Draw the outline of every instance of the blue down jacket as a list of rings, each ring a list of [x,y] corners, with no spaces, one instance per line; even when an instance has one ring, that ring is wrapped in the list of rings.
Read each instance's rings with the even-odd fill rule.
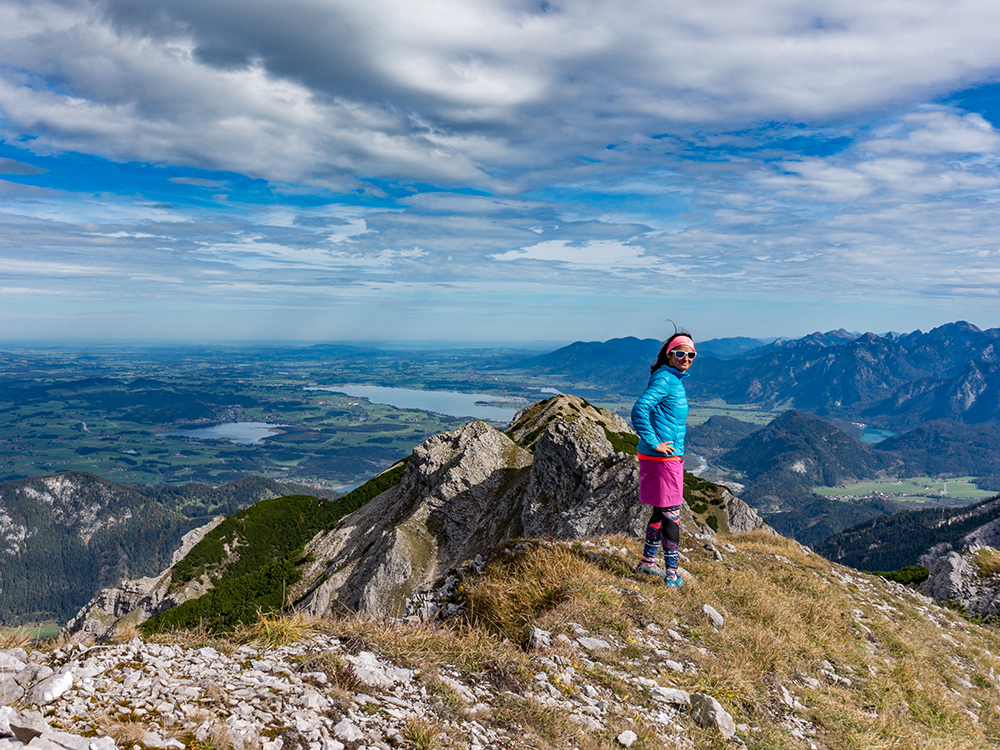
[[[668,366],[661,366],[651,376],[645,392],[638,399],[632,409],[631,416],[632,425],[639,437],[638,452],[649,456],[660,457],[665,455],[656,450],[656,445],[663,442],[673,442],[674,456],[683,456],[688,412],[688,404],[682,379],[689,375]]]

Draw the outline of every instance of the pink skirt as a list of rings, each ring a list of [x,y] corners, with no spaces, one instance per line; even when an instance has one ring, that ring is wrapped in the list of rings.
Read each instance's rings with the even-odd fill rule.
[[[679,506],[683,504],[683,479],[684,475],[682,459],[664,460],[658,460],[654,458],[646,458],[640,455],[639,468],[640,499],[642,503],[656,507],[666,508]]]

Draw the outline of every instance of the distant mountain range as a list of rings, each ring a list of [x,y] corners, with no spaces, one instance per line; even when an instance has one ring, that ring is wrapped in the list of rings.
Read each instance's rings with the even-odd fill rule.
[[[868,447],[837,426],[813,415],[790,409],[761,429],[733,418],[716,416],[689,431],[692,450],[709,458],[715,464],[740,471],[745,484],[741,497],[755,506],[776,529],[809,544],[820,544],[831,535],[872,518],[900,511],[900,506],[892,501],[827,499],[812,493],[813,487],[841,485],[879,476],[934,476],[938,475],[992,477],[1000,466],[1000,421],[968,425],[949,420],[937,420]],[[1000,489],[1000,484],[985,480],[983,484]]]
[[[747,351],[747,356],[752,357],[766,355],[778,350],[795,348],[805,346],[834,347],[846,344],[858,338],[862,334],[849,332],[842,328],[837,330],[824,333],[816,332],[797,339],[785,339],[779,338],[768,344]]]
[[[873,422],[897,428],[909,427],[934,419],[949,419],[974,424],[995,420],[1000,413],[1000,363],[993,361],[969,361],[955,376],[948,378],[924,378],[905,384],[894,392],[892,396],[861,411],[861,416],[869,418]]]
[[[893,454],[874,450],[828,422],[807,413],[791,410],[737,442],[733,448],[716,459],[721,465],[741,471],[746,485],[739,495],[756,508],[775,529],[808,544],[814,544],[843,529],[896,510],[892,504],[877,501],[847,502],[813,495],[813,487],[855,482],[865,478],[891,473],[900,466],[900,459]]]
[[[597,388],[605,388],[611,383],[623,393],[641,393],[649,380],[649,365],[656,357],[663,342],[652,339],[639,339],[635,337],[625,337],[602,342],[577,342],[546,354],[521,360],[516,366],[535,375],[551,375],[567,377],[576,383],[585,383]]]
[[[968,322],[961,321],[936,328],[927,333],[857,335],[841,330],[813,334],[793,341],[777,340],[752,347],[753,339],[720,339],[699,345],[700,358],[687,383],[690,398],[705,400],[720,398],[730,403],[748,403],[770,408],[785,406],[832,418],[849,419],[894,429],[907,429],[932,419],[947,418],[972,425],[1000,418],[1000,329],[981,330]],[[578,342],[541,356],[518,361],[517,366],[535,376],[546,375],[626,398],[639,395],[648,381],[648,369],[662,342],[634,337],[600,342]]]
[[[761,339],[742,337],[713,339],[702,342],[698,342],[697,347],[700,354],[721,359],[727,359],[740,356],[748,352],[759,349],[770,343],[773,339]]]

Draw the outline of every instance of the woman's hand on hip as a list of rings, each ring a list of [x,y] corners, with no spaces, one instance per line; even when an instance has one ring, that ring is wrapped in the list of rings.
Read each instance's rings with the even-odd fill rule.
[[[673,441],[669,441],[660,443],[656,446],[656,450],[666,455],[671,456],[675,453],[673,446]]]

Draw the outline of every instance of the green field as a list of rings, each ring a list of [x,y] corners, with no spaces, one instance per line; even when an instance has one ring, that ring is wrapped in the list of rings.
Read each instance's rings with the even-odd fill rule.
[[[974,477],[940,478],[922,477],[870,480],[841,487],[815,487],[812,492],[824,496],[848,500],[869,496],[873,493],[882,493],[900,501],[919,502],[932,502],[944,498],[960,499],[972,501],[996,496],[996,492],[979,489],[974,483]]]
[[[0,349],[0,481],[73,470],[91,473],[115,481],[153,486],[194,482],[218,485],[249,475],[333,489],[355,486],[405,456],[428,437],[463,426],[470,419],[377,404],[364,399],[309,388],[346,383],[481,393],[500,398],[512,409],[547,398],[541,389],[553,386],[548,377],[538,379],[510,366],[526,355],[522,352],[489,349],[433,352],[395,352],[341,345],[293,347],[189,347],[185,348]],[[164,435],[168,432],[231,422],[264,422],[288,425],[258,445],[238,445],[228,441]],[[632,403],[618,405],[626,416]]]
[[[460,358],[414,356],[415,362],[402,362],[394,355],[315,350],[154,350],[109,348],[85,353],[71,350],[0,352],[0,481],[73,470],[89,472],[114,481],[150,485],[196,482],[219,485],[249,474],[331,488],[355,485],[404,457],[430,436],[462,426],[468,419],[371,403],[365,399],[306,389],[311,386],[350,382],[478,392],[515,399],[539,400],[537,389],[498,376],[475,354]],[[229,422],[264,422],[288,425],[256,445],[238,445],[228,441],[164,435],[169,431]]]
[[[689,426],[703,423],[713,416],[720,415],[731,417],[741,421],[761,425],[765,425],[781,414],[783,410],[763,410],[740,404],[728,404],[720,399],[716,399],[706,402],[691,402],[688,421]]]
[[[405,455],[430,435],[459,426],[464,420],[423,412],[402,410],[336,394],[304,391],[302,385],[247,384],[237,391],[246,406],[219,406],[209,383],[194,397],[201,404],[185,419],[160,422],[153,414],[130,418],[129,409],[114,406],[115,388],[92,389],[84,393],[62,393],[57,400],[17,404],[0,411],[0,479],[73,470],[90,472],[112,480],[151,485],[191,481],[219,484],[249,472],[275,479],[337,484],[365,478]],[[229,421],[255,421],[289,425],[259,445],[238,445],[227,441],[163,435],[176,427],[188,428]],[[189,384],[164,388],[178,403],[191,398]],[[101,411],[111,401],[112,416]]]

